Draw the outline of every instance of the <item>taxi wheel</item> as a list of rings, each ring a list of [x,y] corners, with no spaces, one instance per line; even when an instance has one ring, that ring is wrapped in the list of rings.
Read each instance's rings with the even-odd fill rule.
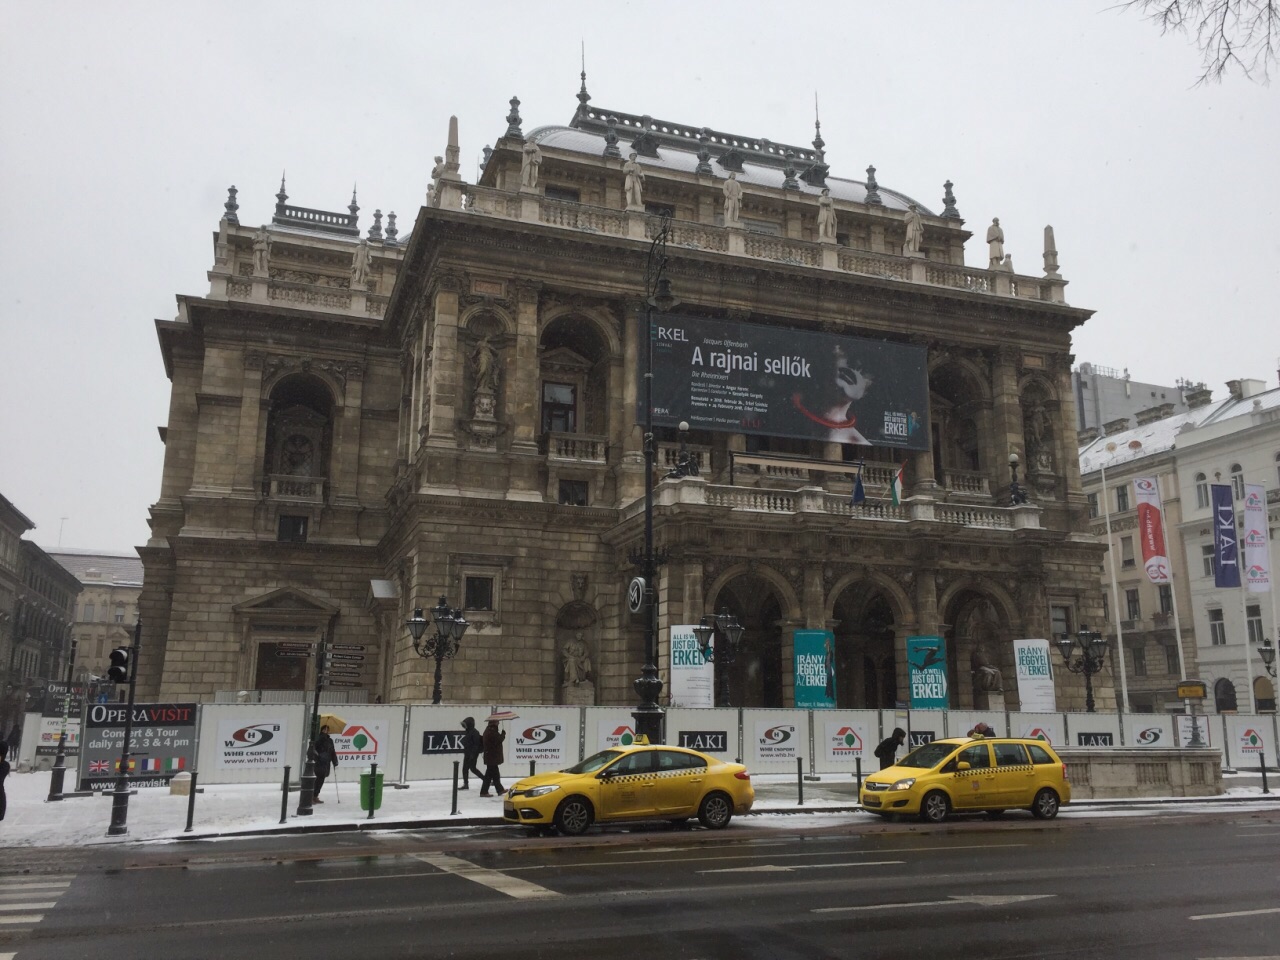
[[[1032,804],[1031,811],[1036,818],[1045,820],[1052,819],[1057,815],[1060,803],[1058,795],[1052,789],[1046,788],[1038,792]]]
[[[922,802],[920,815],[922,820],[932,823],[941,823],[945,821],[950,812],[950,803],[945,793],[934,791],[925,796]]]
[[[579,796],[572,796],[563,800],[557,809],[554,819],[557,828],[563,835],[574,836],[582,834],[589,828],[593,820],[593,810],[590,803],[586,798]]]
[[[721,829],[727,826],[732,818],[733,810],[732,802],[728,796],[718,791],[705,796],[700,806],[698,816],[700,823],[708,829]]]

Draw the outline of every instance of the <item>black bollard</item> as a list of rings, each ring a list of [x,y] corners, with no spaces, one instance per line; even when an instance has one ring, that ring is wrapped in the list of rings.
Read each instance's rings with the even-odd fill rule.
[[[451,815],[458,815],[459,811],[458,806],[458,782],[460,763],[454,760],[453,765],[452,792],[452,804]]]
[[[192,832],[195,803],[197,790],[196,791],[198,773],[191,772],[190,791],[188,802],[187,817],[184,832]]]
[[[279,823],[284,825],[287,821],[289,797],[289,786],[291,767],[287,765],[284,769],[282,788],[281,815]]]
[[[1267,774],[1265,763],[1265,751],[1260,751],[1259,758],[1260,769],[1262,781],[1262,790],[1263,794],[1269,794],[1270,792],[1268,787]]]
[[[531,758],[529,765],[529,776],[531,777],[535,776],[536,772],[536,761]]]
[[[371,767],[368,811],[367,820],[373,820],[374,814],[377,780],[377,764],[372,762]]]
[[[803,758],[797,757],[797,777],[798,799],[798,805],[804,805],[803,774]]]
[[[862,781],[862,762],[860,757],[855,758],[855,774],[857,789],[857,795],[860,797]]]

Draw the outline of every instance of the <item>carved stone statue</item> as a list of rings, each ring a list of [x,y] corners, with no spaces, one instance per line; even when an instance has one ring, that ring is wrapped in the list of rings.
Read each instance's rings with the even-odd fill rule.
[[[1000,268],[1004,257],[1004,250],[1003,246],[1005,237],[998,218],[993,218],[991,226],[987,229],[986,240],[989,246],[989,269],[995,270]]]
[[[979,644],[974,650],[970,659],[975,691],[992,692],[1003,692],[1003,678],[1000,669],[988,662],[986,652],[983,645]]]
[[[480,339],[473,350],[471,357],[473,365],[475,385],[477,392],[483,391],[492,393],[497,391],[499,370],[497,349],[493,344],[489,335],[485,334]]]
[[[533,189],[537,187],[542,156],[539,146],[536,142],[529,140],[525,144],[522,150],[521,185],[523,189]]]
[[[632,151],[622,169],[625,175],[625,192],[626,210],[643,210],[642,194],[644,182],[644,173],[638,161],[638,152]]]
[[[362,287],[367,283],[369,275],[370,261],[369,244],[363,239],[358,245],[354,253],[351,271],[351,281],[353,289],[358,286]]]
[[[837,217],[833,202],[830,196],[829,188],[824,187],[818,202],[817,226],[820,241],[832,242],[836,240],[837,232]]]
[[[740,222],[741,204],[743,189],[741,185],[736,179],[736,173],[731,172],[728,179],[724,181],[722,188],[724,197],[724,220],[726,225],[735,225]]]
[[[266,226],[262,226],[255,234],[253,243],[254,271],[255,275],[267,275],[270,243],[268,232]]]
[[[574,636],[565,642],[562,648],[562,660],[565,686],[571,685],[576,686],[588,682],[592,673],[592,667],[589,652],[580,630]]]
[[[433,182],[440,178],[445,168],[443,156],[434,156],[434,165],[431,172],[431,178]]]
[[[916,204],[910,204],[906,217],[906,229],[903,250],[904,256],[914,256],[919,254],[924,232],[923,222]]]

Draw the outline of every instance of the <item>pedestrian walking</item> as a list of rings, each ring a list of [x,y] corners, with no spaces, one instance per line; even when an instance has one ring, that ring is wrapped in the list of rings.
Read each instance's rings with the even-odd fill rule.
[[[483,784],[485,777],[477,767],[477,761],[484,750],[483,737],[477,728],[473,717],[468,716],[463,719],[462,724],[464,731],[461,742],[463,756],[462,767],[462,775],[463,781],[460,789],[469,790],[469,775],[472,774]]]
[[[884,739],[873,752],[874,756],[880,760],[880,769],[883,770],[894,765],[897,750],[904,742],[907,733],[901,728],[895,728],[890,736]]]
[[[5,782],[10,771],[10,764],[7,759],[8,747],[8,743],[0,740],[0,821],[4,820],[7,808],[7,798],[5,790]]]
[[[506,734],[499,729],[497,720],[491,717],[482,736],[483,757],[485,764],[485,771],[481,786],[480,797],[494,796],[490,791],[491,786],[500,797],[505,790],[500,781],[500,766],[504,761],[503,745]]]
[[[328,725],[323,725],[319,736],[316,740],[315,749],[316,753],[315,766],[315,785],[313,793],[313,803],[322,803],[318,795],[331,770],[338,765],[335,745],[330,735]]]

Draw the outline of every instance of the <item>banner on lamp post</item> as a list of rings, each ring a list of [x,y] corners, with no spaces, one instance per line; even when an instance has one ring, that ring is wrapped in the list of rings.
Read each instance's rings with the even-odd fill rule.
[[[833,634],[827,630],[796,630],[793,635],[794,667],[794,704],[797,709],[830,709],[836,706]]]
[[[1241,587],[1239,553],[1232,490],[1228,485],[1212,484],[1211,489],[1215,587],[1220,588]]]
[[[1270,591],[1270,555],[1265,488],[1259,484],[1244,484],[1244,532],[1243,536],[1245,581],[1249,592],[1261,593]]]
[[[714,706],[714,663],[703,656],[692,625],[673,625],[670,630],[670,706],[681,708],[710,708]],[[714,639],[711,649],[714,657]]]
[[[1133,480],[1135,492],[1138,525],[1144,568],[1149,582],[1157,584],[1166,584],[1170,582],[1170,570],[1163,528],[1162,504],[1157,479],[1153,477],[1140,477]]]
[[[1032,713],[1056,713],[1056,698],[1050,656],[1050,646],[1046,639],[1020,639],[1014,641],[1017,685],[1020,702],[1020,711]]]

